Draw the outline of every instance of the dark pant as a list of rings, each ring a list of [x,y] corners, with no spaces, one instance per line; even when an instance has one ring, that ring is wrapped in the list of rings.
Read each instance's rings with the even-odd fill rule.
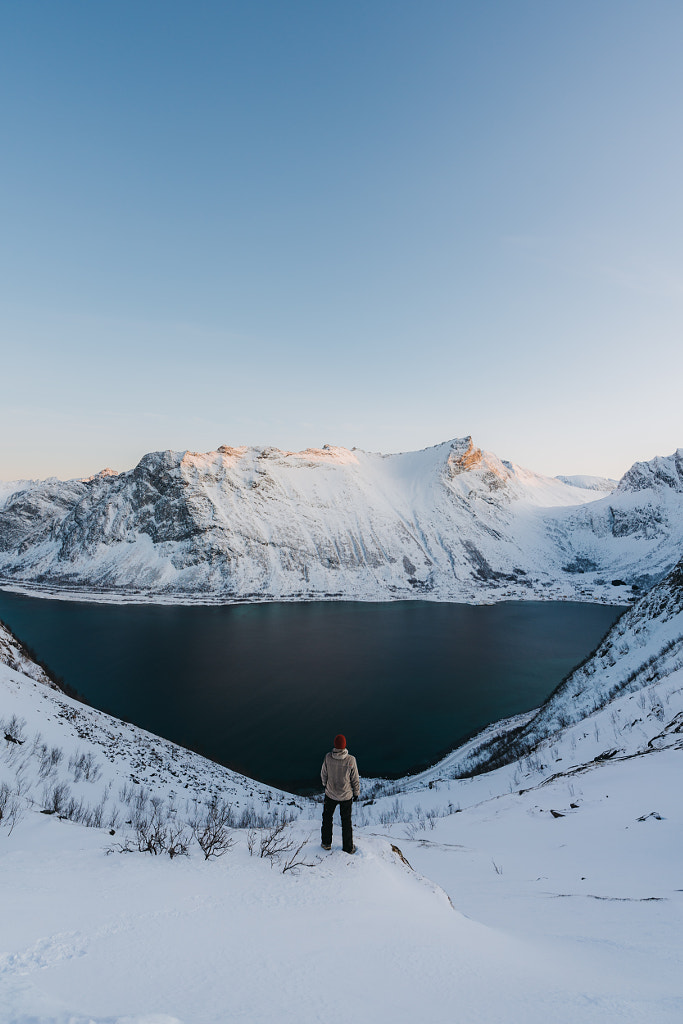
[[[342,825],[342,838],[343,850],[348,853],[352,852],[353,848],[352,815],[352,799],[336,801],[325,794],[322,819],[321,838],[322,844],[326,846],[331,845],[333,829],[333,817],[335,809],[339,805]]]

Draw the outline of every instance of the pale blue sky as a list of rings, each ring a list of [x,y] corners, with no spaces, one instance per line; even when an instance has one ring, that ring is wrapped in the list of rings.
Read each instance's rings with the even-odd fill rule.
[[[297,0],[226,2],[24,0],[0,5],[0,335],[2,380],[0,478],[86,475],[106,466],[128,469],[147,451],[162,448],[205,450],[224,444],[269,444],[296,449],[325,442],[385,451],[414,449],[467,433],[502,457],[548,474],[582,472],[620,476],[632,462],[683,447],[683,253],[683,5],[677,0],[455,1]]]

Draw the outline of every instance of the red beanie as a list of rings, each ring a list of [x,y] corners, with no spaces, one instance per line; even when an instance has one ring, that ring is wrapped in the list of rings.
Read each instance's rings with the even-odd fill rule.
[[[346,737],[342,734],[338,734],[334,740],[334,745],[335,749],[342,750],[346,748]]]

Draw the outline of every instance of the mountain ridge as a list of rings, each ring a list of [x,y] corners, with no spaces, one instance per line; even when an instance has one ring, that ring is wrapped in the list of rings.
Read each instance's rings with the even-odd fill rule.
[[[31,482],[0,496],[0,585],[71,595],[86,594],[109,600],[125,599],[218,602],[266,600],[387,600],[419,598],[477,603],[519,598],[596,600],[619,604],[630,598],[630,588],[652,583],[672,567],[683,532],[681,449],[671,457],[635,464],[607,496],[591,478],[548,478],[478,448],[469,435],[413,452],[386,455],[328,445],[294,452],[272,448],[222,445],[213,452],[149,452],[130,470],[118,473],[108,469],[83,480]]]

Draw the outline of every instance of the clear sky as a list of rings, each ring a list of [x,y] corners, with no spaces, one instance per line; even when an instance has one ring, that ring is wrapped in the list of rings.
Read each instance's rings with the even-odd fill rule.
[[[221,444],[268,444],[295,449],[327,443],[385,451],[416,449],[467,434],[496,454],[541,472],[621,475],[633,461],[683,448],[683,4],[678,0],[418,0],[142,0],[22,2],[0,4],[0,428],[0,479],[87,475],[106,466],[127,470],[147,451],[163,448],[209,450]]]

